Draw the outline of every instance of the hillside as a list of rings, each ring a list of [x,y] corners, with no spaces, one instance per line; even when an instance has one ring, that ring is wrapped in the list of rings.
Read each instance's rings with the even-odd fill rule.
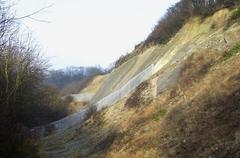
[[[136,157],[145,157],[149,158],[162,157],[229,157],[236,158],[240,156],[240,126],[239,122],[240,116],[240,58],[239,53],[240,33],[240,26],[238,21],[233,21],[229,26],[229,20],[234,10],[223,9],[207,17],[193,17],[182,27],[170,41],[165,44],[153,44],[142,50],[143,52],[132,57],[109,73],[92,81],[82,92],[86,93],[91,92],[96,93],[90,102],[89,107],[96,105],[98,111],[89,116],[87,120],[80,121],[71,116],[72,126],[65,126],[62,121],[43,137],[39,141],[42,158],[84,158],[105,157],[109,158]],[[105,105],[98,104],[105,98],[110,99],[113,104]],[[123,95],[127,86],[136,88],[126,90],[127,94]],[[122,95],[111,95],[120,90]],[[139,85],[141,76],[146,80]],[[151,72],[145,77],[143,72]],[[112,96],[116,100],[111,100],[108,96]],[[76,117],[81,119],[83,115]]]

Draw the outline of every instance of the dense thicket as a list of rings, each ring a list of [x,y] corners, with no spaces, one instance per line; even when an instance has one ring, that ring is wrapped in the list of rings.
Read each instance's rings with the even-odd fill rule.
[[[186,22],[190,17],[195,16],[207,16],[222,8],[227,7],[239,6],[240,2],[240,0],[181,0],[181,1],[177,3],[173,6],[168,9],[167,12],[163,18],[161,18],[157,25],[154,28],[152,32],[148,37],[145,42],[145,46],[152,43],[154,44],[158,43],[163,44],[169,41],[179,30]]]
[[[66,115],[66,112],[63,103],[60,99],[57,91],[48,86],[43,84],[44,75],[47,69],[47,65],[45,61],[40,55],[36,45],[33,44],[34,42],[25,36],[21,36],[19,32],[19,22],[17,17],[16,19],[10,7],[5,3],[8,1],[0,1],[0,109],[0,158],[33,158],[37,157],[37,151],[33,143],[28,137],[28,132],[30,127],[46,123],[60,118]]]

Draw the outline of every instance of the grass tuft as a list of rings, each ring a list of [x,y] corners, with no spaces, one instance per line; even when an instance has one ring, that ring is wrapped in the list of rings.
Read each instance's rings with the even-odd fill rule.
[[[153,116],[153,120],[157,121],[161,120],[162,116],[163,118],[167,112],[167,110],[163,109],[161,110],[155,114]]]
[[[237,44],[224,54],[224,60],[226,60],[239,53],[240,51],[240,43]]]

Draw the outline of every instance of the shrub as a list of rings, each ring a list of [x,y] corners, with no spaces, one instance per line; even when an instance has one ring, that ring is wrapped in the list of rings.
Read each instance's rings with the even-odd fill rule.
[[[117,68],[118,67],[124,63],[129,59],[130,59],[131,55],[131,53],[126,53],[128,54],[122,55],[120,56],[119,59],[116,60],[114,64],[114,67]]]
[[[184,64],[184,65],[180,73],[180,77],[178,81],[179,85],[179,88],[182,89],[188,88],[193,84],[202,80],[212,67],[214,64],[218,62],[218,61],[221,57],[221,55],[214,50],[208,49],[202,49],[204,50],[199,50],[191,55],[192,56],[188,57]]]
[[[225,51],[224,58],[226,60],[230,58],[240,52],[240,43],[238,44],[237,44],[228,51],[226,53]]]
[[[167,110],[163,109],[161,110],[155,114],[153,116],[153,120],[158,121],[163,117],[164,117],[167,112]]]
[[[136,45],[135,46],[134,52],[130,53],[126,53],[125,55],[121,55],[114,63],[114,68],[117,68],[118,67],[130,59],[139,54],[143,52],[144,48],[144,43],[142,42]]]
[[[29,127],[33,126],[64,116],[62,112],[62,108],[59,107],[60,100],[57,92],[52,95],[51,90],[43,86],[43,79],[47,69],[47,64],[40,54],[38,48],[31,39],[27,39],[17,32],[20,28],[18,18],[15,18],[10,6],[7,5],[5,1],[0,0],[0,108],[1,106],[0,115],[0,158],[37,158],[38,154],[33,141],[29,139]],[[48,114],[43,116],[44,113]]]
[[[239,19],[240,17],[240,8],[239,8],[233,12],[230,19],[233,20]]]
[[[24,99],[25,104],[19,105],[15,108],[20,112],[17,113],[18,121],[18,122],[23,124],[28,127],[33,127],[46,124],[60,119],[68,115],[68,102],[61,99],[59,90],[55,88],[48,85],[40,85],[37,89],[37,90],[32,92],[31,96],[29,96],[26,98],[21,98]]]
[[[179,2],[172,7],[170,7],[165,15],[158,23],[154,28],[152,32],[148,37],[145,42],[145,44],[156,43],[164,44],[165,43],[169,41],[178,31],[193,14],[193,10],[191,1],[187,0],[183,0]]]

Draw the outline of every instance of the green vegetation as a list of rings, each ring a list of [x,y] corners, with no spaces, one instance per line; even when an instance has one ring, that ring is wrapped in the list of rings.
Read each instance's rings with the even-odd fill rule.
[[[163,109],[161,110],[157,113],[153,115],[153,120],[158,121],[163,117],[164,117],[167,112],[167,110]]]
[[[230,19],[233,20],[239,19],[240,17],[240,8],[239,8],[233,12]]]
[[[225,51],[224,58],[226,60],[230,58],[240,52],[240,43],[237,44],[228,51],[226,53]]]

